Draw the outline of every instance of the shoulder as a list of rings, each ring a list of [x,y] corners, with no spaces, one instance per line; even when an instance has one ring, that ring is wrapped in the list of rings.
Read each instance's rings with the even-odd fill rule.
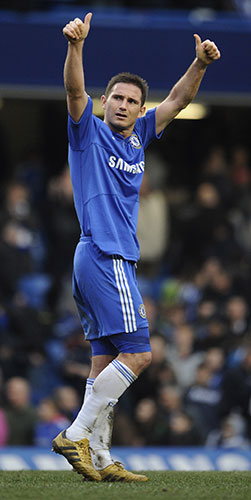
[[[156,116],[156,108],[152,108],[147,111],[143,117],[137,118],[134,129],[136,130],[134,131],[143,131],[148,128],[152,127],[153,124],[155,124]]]

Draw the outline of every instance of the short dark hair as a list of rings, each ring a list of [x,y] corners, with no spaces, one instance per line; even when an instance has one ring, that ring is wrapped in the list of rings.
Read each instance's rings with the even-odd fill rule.
[[[120,83],[127,83],[132,84],[136,86],[140,89],[142,94],[141,101],[141,106],[143,106],[146,100],[148,92],[148,85],[146,81],[144,79],[137,75],[129,72],[122,72],[112,77],[109,81],[106,88],[105,92],[105,96],[108,97],[111,91],[115,84]]]

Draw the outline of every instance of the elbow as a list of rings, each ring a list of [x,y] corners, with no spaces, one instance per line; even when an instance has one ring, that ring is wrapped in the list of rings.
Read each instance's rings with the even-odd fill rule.
[[[188,105],[191,101],[192,100],[188,97],[184,97],[177,102],[177,106],[178,112],[179,112],[187,107]]]
[[[65,85],[65,89],[67,94],[67,97],[71,100],[77,100],[83,98],[85,92],[84,91],[84,90],[77,87],[73,87],[68,85]]]
[[[172,100],[172,106],[174,114],[175,117],[180,111],[181,111],[187,107],[187,106],[191,101],[190,96],[186,95],[178,96],[176,95]]]

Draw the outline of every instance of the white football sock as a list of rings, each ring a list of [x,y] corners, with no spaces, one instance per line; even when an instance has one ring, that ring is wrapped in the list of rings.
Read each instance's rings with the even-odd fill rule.
[[[125,364],[115,359],[101,372],[95,380],[93,385],[91,394],[86,399],[75,420],[66,431],[67,438],[74,441],[78,441],[84,438],[90,439],[94,426],[99,415],[106,407],[108,413],[115,405],[119,398],[137,377]]]
[[[110,453],[112,435],[113,427],[114,409],[108,406],[100,413],[97,419],[91,436],[90,443],[91,452],[93,464],[97,470],[103,469],[114,463]]]
[[[92,392],[92,388],[95,380],[95,378],[87,378],[86,382],[84,398],[84,403],[85,403],[87,399]]]
[[[113,461],[110,452],[113,424],[114,411],[113,408],[108,407],[108,409],[105,408],[99,415],[97,419],[94,427],[92,433],[90,441],[90,449],[93,463],[96,469],[99,470],[103,469],[113,464]],[[92,392],[92,387],[95,380],[94,378],[88,378],[86,381],[86,385],[84,399],[84,403],[86,400]]]

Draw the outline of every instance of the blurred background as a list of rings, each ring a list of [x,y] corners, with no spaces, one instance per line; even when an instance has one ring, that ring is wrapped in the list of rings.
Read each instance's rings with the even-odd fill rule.
[[[62,74],[67,42],[62,35],[62,27],[70,20],[91,10],[94,15],[85,51],[86,83],[88,92],[94,99],[96,113],[101,116],[98,101],[109,78],[119,71],[136,72],[149,82],[149,108],[163,99],[195,57],[193,33],[215,41],[222,53],[222,59],[209,67],[195,101],[168,126],[160,141],[156,141],[147,149],[145,174],[141,192],[138,234],[141,246],[141,259],[138,266],[138,280],[148,315],[153,353],[153,363],[123,396],[116,408],[113,444],[132,446],[197,446],[248,449],[251,438],[251,296],[251,156],[250,131],[251,109],[251,73],[249,51],[251,44],[251,4],[249,0],[179,0],[69,1],[1,0],[0,15],[0,166],[0,446],[35,445],[48,448],[52,438],[74,418],[82,402],[84,388],[90,365],[90,345],[84,341],[71,290],[71,277],[73,253],[79,237],[79,229],[74,209],[67,160],[67,116]]]

